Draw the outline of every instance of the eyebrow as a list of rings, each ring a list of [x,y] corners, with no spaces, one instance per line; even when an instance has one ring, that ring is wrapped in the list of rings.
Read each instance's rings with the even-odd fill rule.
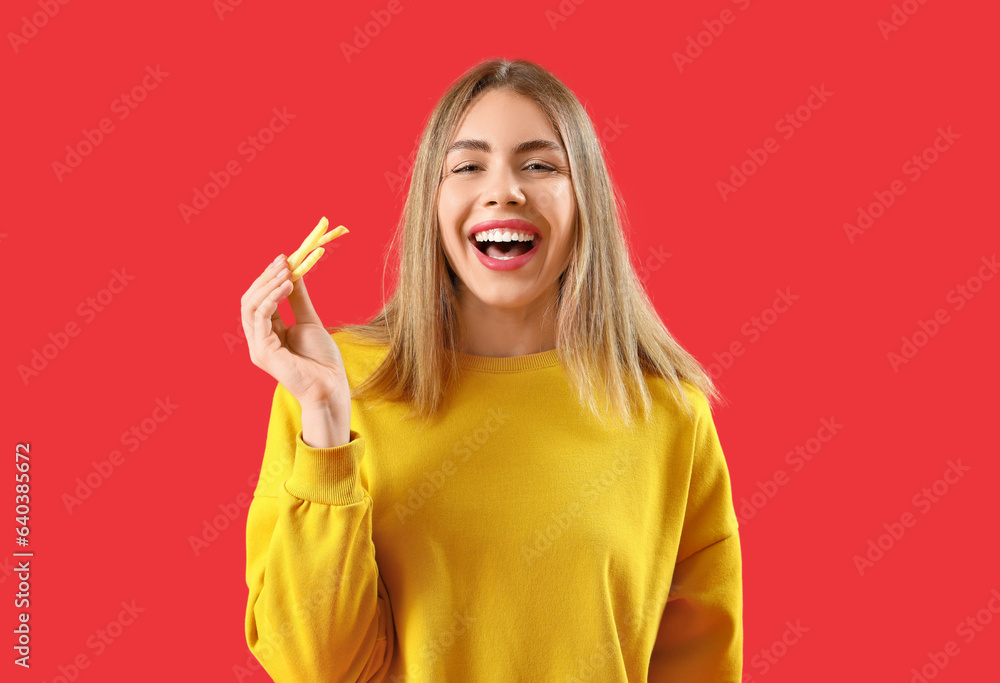
[[[542,139],[536,139],[523,142],[515,146],[511,151],[514,156],[522,153],[541,149],[545,149],[565,154],[565,151],[559,143],[553,141]],[[476,150],[488,153],[492,153],[492,147],[487,141],[479,139],[462,139],[456,141],[450,145],[446,152],[446,156],[454,151],[463,150]]]

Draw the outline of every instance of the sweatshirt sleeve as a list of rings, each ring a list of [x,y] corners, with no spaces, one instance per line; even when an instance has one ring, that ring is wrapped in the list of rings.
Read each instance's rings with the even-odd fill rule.
[[[683,680],[687,683],[737,683],[741,680],[743,659],[742,580],[741,547],[727,466],[707,403],[702,406],[695,428],[690,481],[683,528],[669,593],[660,623],[651,658],[648,679],[652,683]]]
[[[372,538],[372,500],[360,482],[359,470],[366,443],[359,433],[351,430],[349,443],[335,448],[311,448],[302,439],[300,406],[293,396],[278,383],[273,400],[261,473],[248,513],[246,536],[246,580],[249,591],[245,622],[245,637],[252,653],[276,683],[363,682],[384,680],[393,653],[394,631],[388,594],[378,572]]]

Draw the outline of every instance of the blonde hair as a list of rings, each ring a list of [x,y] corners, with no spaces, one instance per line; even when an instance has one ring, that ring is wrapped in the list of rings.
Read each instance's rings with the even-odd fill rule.
[[[633,268],[618,211],[618,191],[611,180],[593,124],[575,94],[543,67],[525,60],[490,59],[474,66],[456,80],[435,106],[421,137],[404,206],[390,249],[402,241],[396,290],[380,312],[369,323],[341,325],[327,331],[343,330],[360,342],[389,348],[380,366],[352,393],[352,398],[403,401],[412,405],[408,416],[432,417],[438,410],[459,373],[458,355],[463,337],[455,286],[456,276],[445,259],[439,232],[437,202],[446,148],[477,95],[502,87],[532,99],[543,110],[567,151],[579,216],[571,261],[560,277],[555,319],[557,354],[581,402],[603,423],[602,408],[628,423],[638,408],[647,419],[653,402],[643,374],[663,378],[690,418],[694,413],[681,381],[694,385],[711,402],[722,398],[708,373],[669,333],[653,306]],[[607,399],[599,408],[597,396]]]

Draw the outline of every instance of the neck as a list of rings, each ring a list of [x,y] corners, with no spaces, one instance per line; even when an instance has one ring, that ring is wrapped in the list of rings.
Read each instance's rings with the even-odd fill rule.
[[[464,341],[461,350],[467,354],[490,357],[511,357],[543,352],[556,348],[555,320],[554,315],[558,289],[554,289],[548,296],[541,296],[524,306],[506,308],[489,305],[461,287],[458,293],[458,306],[465,333]]]

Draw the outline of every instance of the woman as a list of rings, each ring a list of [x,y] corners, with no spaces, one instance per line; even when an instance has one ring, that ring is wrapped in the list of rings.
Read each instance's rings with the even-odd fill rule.
[[[531,62],[498,60],[482,62],[458,79],[438,103],[422,136],[399,229],[402,248],[398,287],[380,314],[368,324],[326,329],[316,315],[302,278],[291,284],[283,254],[263,272],[242,297],[242,317],[253,362],[277,379],[260,479],[248,514],[246,638],[250,649],[275,681],[740,681],[743,637],[740,546],[728,472],[707,401],[719,395],[701,366],[671,338],[642,289],[627,254],[610,180],[592,124],[576,97],[550,73]],[[287,295],[297,323],[286,329],[276,307]]]

